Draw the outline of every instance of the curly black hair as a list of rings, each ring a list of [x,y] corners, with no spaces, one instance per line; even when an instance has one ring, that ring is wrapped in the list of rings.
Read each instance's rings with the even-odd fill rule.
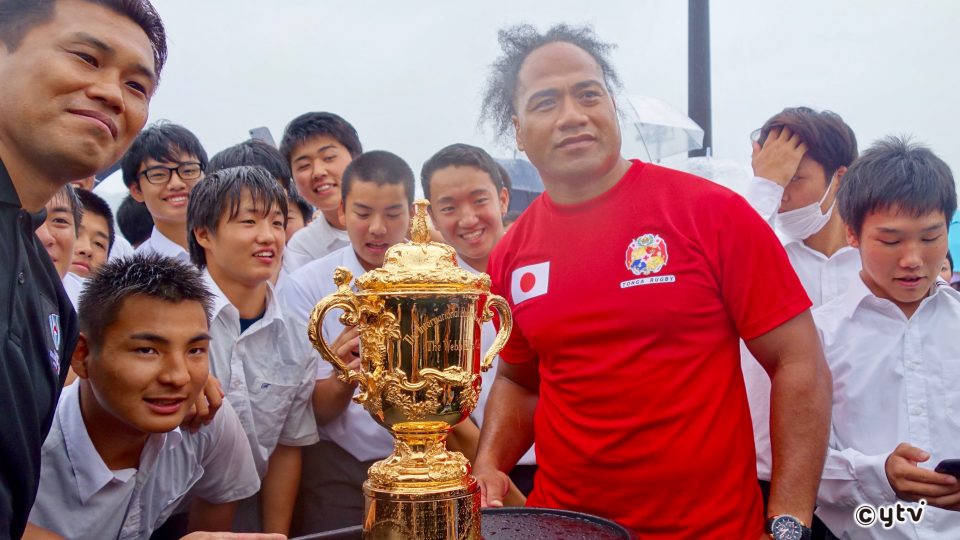
[[[565,24],[559,24],[552,27],[544,33],[540,33],[528,23],[504,28],[498,31],[498,38],[503,54],[491,66],[484,93],[479,123],[492,123],[498,140],[511,132],[512,126],[511,118],[515,113],[515,96],[518,74],[524,61],[531,52],[544,45],[555,42],[565,42],[577,46],[592,56],[602,71],[608,89],[615,89],[621,87],[621,82],[608,57],[615,45],[599,40],[590,26],[572,26]]]

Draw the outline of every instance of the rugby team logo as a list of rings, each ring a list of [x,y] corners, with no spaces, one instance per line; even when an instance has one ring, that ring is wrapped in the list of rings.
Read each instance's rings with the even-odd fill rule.
[[[672,275],[650,275],[660,273],[667,264],[669,259],[667,243],[659,234],[646,233],[641,235],[630,242],[626,250],[625,265],[630,272],[636,276],[644,276],[637,279],[628,280],[620,283],[620,288],[625,288],[656,283],[670,283],[676,281],[676,277]]]

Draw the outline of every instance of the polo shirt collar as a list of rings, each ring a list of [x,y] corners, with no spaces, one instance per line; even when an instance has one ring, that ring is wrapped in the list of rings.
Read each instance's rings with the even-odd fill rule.
[[[0,161],[0,203],[7,204],[18,207],[18,208],[22,206],[21,202],[13,184],[11,178],[2,161]]]
[[[114,480],[121,482],[129,481],[132,476],[121,471],[114,472],[109,469],[97,451],[90,438],[83,419],[80,407],[80,383],[76,382],[63,388],[64,399],[60,401],[57,413],[67,455],[77,483],[77,494],[84,505],[95,495]],[[161,449],[178,445],[183,438],[179,427],[168,433],[150,435],[141,455],[141,468],[152,468]]]

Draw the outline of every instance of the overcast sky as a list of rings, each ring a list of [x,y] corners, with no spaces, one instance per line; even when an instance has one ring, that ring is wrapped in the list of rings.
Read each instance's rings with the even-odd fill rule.
[[[499,55],[496,31],[507,24],[530,23],[542,30],[557,22],[592,25],[601,38],[618,45],[612,57],[628,93],[650,95],[687,110],[687,2],[680,0],[609,0],[589,2],[563,0],[458,2],[445,1],[217,0],[153,0],[169,30],[170,54],[159,89],[151,105],[150,121],[165,119],[183,124],[197,134],[210,154],[247,139],[250,127],[268,126],[278,142],[285,125],[298,114],[311,110],[337,112],[356,126],[366,149],[386,149],[401,155],[418,173],[422,162],[438,149],[455,141],[484,145],[497,157],[511,157],[512,147],[496,147],[490,135],[476,129],[481,95],[489,64]],[[799,2],[723,0],[711,2],[714,156],[749,164],[749,133],[782,107],[802,105],[838,112],[855,130],[862,150],[881,135],[906,133],[931,146],[956,172],[960,171],[960,148],[953,128],[960,123],[960,107],[950,89],[960,88],[960,70],[956,66],[960,1],[810,0]]]

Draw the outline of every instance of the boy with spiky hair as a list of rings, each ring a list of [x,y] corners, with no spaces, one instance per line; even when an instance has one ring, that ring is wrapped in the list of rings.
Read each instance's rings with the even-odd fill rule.
[[[190,492],[195,499],[189,522],[194,530],[229,530],[235,502],[256,492],[260,483],[238,416],[226,402],[210,424],[196,432],[182,431],[178,427],[199,395],[208,377],[209,317],[212,299],[195,267],[174,259],[155,255],[136,254],[128,259],[110,262],[89,280],[79,302],[80,336],[71,364],[80,381],[63,388],[49,436],[43,444],[40,488],[25,538],[39,537],[45,530],[73,539],[146,538],[168,518]]]
[[[350,243],[339,213],[341,201],[341,178],[350,162],[363,151],[356,129],[348,122],[336,114],[325,112],[309,112],[296,117],[285,129],[279,149],[289,164],[297,191],[307,202],[322,213],[324,219],[316,219],[295,236],[291,238],[284,265],[291,272]]]
[[[301,447],[317,442],[318,438],[311,403],[316,371],[315,357],[304,336],[294,333],[298,328],[282,311],[270,281],[280,267],[285,243],[287,195],[272,174],[262,167],[241,166],[223,169],[213,173],[194,189],[188,211],[189,241],[192,260],[203,272],[203,278],[213,297],[210,358],[212,374],[223,382],[227,398],[238,412],[263,483],[258,514],[256,500],[250,501],[251,511],[239,516],[238,528],[264,531],[288,534],[301,472]]]
[[[873,145],[849,169],[838,193],[838,206],[851,245],[859,249],[863,269],[846,293],[813,312],[833,379],[833,401],[830,446],[819,490],[817,514],[837,538],[960,538],[960,481],[953,476],[932,471],[939,460],[960,457],[956,423],[960,402],[960,345],[955,334],[960,325],[960,295],[939,278],[939,270],[948,248],[948,224],[957,207],[955,184],[949,167],[928,149],[900,138],[886,138]],[[888,529],[880,526],[865,528],[856,522],[854,509],[863,503],[875,506],[926,500],[921,521]]]
[[[190,192],[196,183],[202,179],[207,166],[207,154],[197,137],[185,127],[167,122],[161,122],[146,129],[138,135],[122,160],[122,171],[124,183],[135,200],[145,204],[154,222],[154,227],[151,236],[136,249],[139,253],[156,253],[189,261],[187,238],[186,216]]]
[[[387,249],[405,239],[413,212],[414,178],[412,170],[400,157],[385,151],[371,151],[358,156],[344,171],[341,186],[340,218],[346,225],[351,244],[307,265],[288,275],[280,293],[281,300],[301,327],[297,334],[306,342],[306,322],[318,300],[336,291],[333,276],[336,267],[345,266],[356,276],[381,266]],[[324,531],[354,525],[362,521],[364,501],[361,486],[372,463],[389,455],[394,447],[391,435],[372,419],[365,409],[351,399],[357,389],[356,385],[344,383],[338,379],[330,363],[321,359],[318,365],[313,403],[321,440],[315,451],[308,452],[304,465],[311,470],[301,495],[305,504],[303,515],[305,531]],[[345,329],[333,313],[324,322],[323,337],[349,366],[358,366],[359,333],[355,327]]]
[[[83,212],[78,229],[77,239],[69,271],[83,279],[89,278],[93,272],[97,271],[109,258],[115,240],[114,217],[108,203],[93,192],[81,188],[76,190],[77,196],[82,205]]]

